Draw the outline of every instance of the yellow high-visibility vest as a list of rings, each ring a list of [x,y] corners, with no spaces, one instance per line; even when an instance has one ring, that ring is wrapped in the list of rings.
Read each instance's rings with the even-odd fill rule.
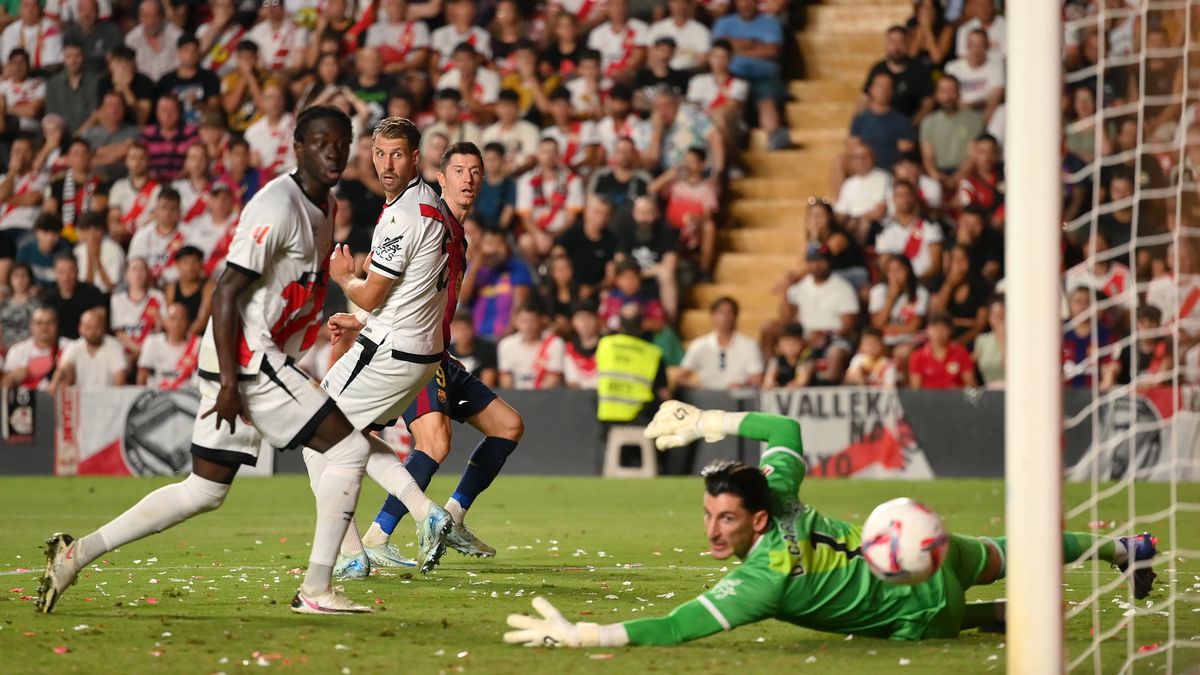
[[[599,342],[596,353],[598,409],[596,418],[603,422],[630,422],[638,416],[645,404],[654,400],[654,382],[662,357],[662,350],[652,343],[629,335],[615,334],[603,337]]]

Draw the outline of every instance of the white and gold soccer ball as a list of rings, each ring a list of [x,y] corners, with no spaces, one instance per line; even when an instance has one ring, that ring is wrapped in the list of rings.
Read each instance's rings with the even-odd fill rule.
[[[941,565],[948,548],[949,536],[941,519],[937,513],[920,502],[906,498],[897,498],[877,506],[867,518],[862,531],[861,552],[875,576],[890,583],[911,585],[920,583],[931,577]]]

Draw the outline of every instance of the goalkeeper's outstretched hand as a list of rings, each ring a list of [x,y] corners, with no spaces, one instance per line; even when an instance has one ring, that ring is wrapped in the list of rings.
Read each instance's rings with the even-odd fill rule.
[[[694,406],[677,400],[669,400],[662,405],[644,433],[647,438],[654,439],[658,449],[663,450],[685,446],[702,438],[709,442],[717,442],[726,436],[723,427],[724,410],[701,410]]]
[[[510,614],[507,618],[507,625],[517,630],[507,631],[503,637],[506,643],[533,647],[540,646],[590,647],[601,646],[600,627],[593,623],[572,624],[543,596],[536,596],[532,602],[533,607],[542,618],[520,614]]]

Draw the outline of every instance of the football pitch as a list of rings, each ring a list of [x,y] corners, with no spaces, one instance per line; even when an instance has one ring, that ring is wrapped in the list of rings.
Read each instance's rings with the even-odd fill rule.
[[[477,561],[448,552],[440,568],[428,576],[380,571],[367,580],[345,583],[352,597],[376,607],[372,615],[323,617],[292,615],[287,606],[301,579],[312,535],[313,501],[305,476],[240,480],[222,509],[102,557],[61,600],[54,615],[35,615],[32,599],[43,560],[40,541],[56,529],[83,536],[165,480],[85,478],[0,478],[0,511],[6,520],[0,539],[0,652],[3,672],[229,673],[274,670],[332,673],[434,673],[837,672],[841,673],[940,672],[1003,672],[1005,658],[1004,636],[964,633],[959,640],[909,643],[815,633],[773,620],[672,648],[528,649],[501,642],[508,612],[530,612],[531,597],[543,593],[571,620],[604,623],[662,614],[712,585],[730,565],[706,556],[698,478],[615,482],[594,478],[501,477],[477,503],[467,520],[481,537],[500,551],[494,560]],[[801,491],[805,501],[827,514],[860,523],[873,506],[894,496],[922,499],[940,512],[951,530],[968,534],[1003,534],[1003,484],[999,481],[892,482],[808,480]],[[1165,641],[1168,618],[1156,612],[1137,620],[1132,649]],[[1200,642],[1200,602],[1176,606],[1177,633],[1183,641]],[[1169,505],[1166,485],[1138,485],[1139,511],[1155,512]],[[1091,565],[1068,569],[1065,578],[1069,602],[1087,596]],[[1200,586],[1200,560],[1180,560],[1179,591],[1195,595]],[[1105,672],[1116,672],[1130,642],[1124,633],[1104,644]],[[1089,623],[1081,618],[1066,625],[1069,652],[1077,653],[1090,642]],[[360,530],[370,522],[383,494],[369,483],[359,504]],[[1100,603],[1107,626],[1128,610],[1124,593],[1112,592]],[[1200,513],[1180,517],[1179,532],[1195,550],[1200,536]],[[1175,673],[1200,668],[1200,649],[1176,650]],[[1123,494],[1102,506],[1102,519],[1121,519],[1127,506]],[[1166,658],[1156,653],[1138,661],[1135,672],[1163,672]],[[456,477],[436,478],[429,495],[444,501]],[[970,590],[971,600],[999,597],[1003,584]],[[1165,574],[1149,599],[1165,610]],[[412,546],[411,520],[404,520],[396,543]],[[1186,484],[1178,497],[1199,501],[1200,487]],[[1087,486],[1068,485],[1068,500],[1078,503]],[[1157,529],[1161,551],[1174,548],[1164,528]],[[1087,521],[1066,523],[1069,529],[1087,530]],[[1102,582],[1114,579],[1104,568]]]

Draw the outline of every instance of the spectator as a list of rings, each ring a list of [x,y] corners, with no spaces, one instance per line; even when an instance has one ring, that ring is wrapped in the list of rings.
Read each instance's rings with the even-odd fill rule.
[[[1005,329],[1005,306],[1003,296],[994,296],[988,306],[988,322],[990,331],[982,334],[974,341],[973,358],[976,363],[983,382],[989,388],[1003,388],[1005,373],[1006,336]]]
[[[640,111],[648,111],[651,107],[651,102],[657,90],[663,87],[669,87],[679,95],[683,95],[687,92],[689,84],[689,73],[674,69],[670,64],[675,53],[676,45],[672,37],[663,36],[656,39],[647,52],[648,56],[646,65],[638,71],[633,81],[634,107]]]
[[[457,89],[442,89],[438,91],[435,107],[437,122],[422,130],[423,137],[422,150],[425,154],[429,154],[426,140],[439,133],[447,138],[449,143],[464,142],[470,142],[479,145],[483,136],[479,126],[471,121],[464,121],[463,96]]]
[[[608,291],[600,308],[600,318],[609,332],[615,332],[620,330],[622,312],[627,305],[637,306],[637,314],[643,322],[643,328],[646,332],[655,333],[663,327],[666,322],[666,315],[657,295],[646,290],[643,283],[642,269],[634,259],[625,259],[618,262],[615,267],[613,288]]]
[[[919,283],[908,258],[903,256],[889,256],[884,263],[885,280],[873,286],[869,294],[868,309],[871,319],[871,325],[883,333],[885,346],[893,347],[896,361],[904,364],[907,360],[907,346],[916,340],[928,312],[929,294]]]
[[[1114,386],[1134,384],[1139,391],[1156,386],[1170,386],[1175,366],[1171,332],[1162,328],[1162,312],[1156,307],[1149,305],[1138,306],[1136,317],[1136,329],[1133,335],[1136,339],[1121,348],[1115,360],[1108,362],[1102,370],[1101,389],[1109,389]]]
[[[452,69],[444,73],[437,81],[436,89],[457,89],[462,95],[465,106],[464,117],[480,124],[486,124],[494,118],[493,110],[498,98],[501,86],[500,76],[492,69],[484,66],[478,53],[470,43],[462,43],[453,50]]]
[[[354,71],[346,85],[356,98],[366,104],[370,112],[367,126],[371,127],[384,117],[386,102],[390,92],[398,87],[392,76],[383,72],[382,59],[379,48],[365,47],[357,50],[354,54]],[[477,82],[464,80],[461,89],[469,103],[474,100],[470,88]]]
[[[917,211],[917,197],[915,187],[906,181],[896,181],[892,191],[895,213],[888,219],[876,241],[876,249],[879,254],[889,256],[900,256],[909,260],[913,269],[921,281],[931,286],[942,274],[943,235],[940,225],[924,220]]]
[[[843,182],[833,208],[838,217],[845,222],[847,228],[861,241],[865,241],[873,223],[881,219],[885,214],[887,209],[886,197],[891,188],[891,178],[888,172],[876,166],[873,152],[869,146],[861,142],[856,142],[851,147],[849,154],[849,165],[852,173]]]
[[[178,280],[179,272],[175,264],[175,255],[186,243],[186,234],[180,227],[180,197],[178,192],[170,187],[164,187],[159,193],[155,206],[155,226],[140,229],[134,235],[129,245],[128,254],[129,258],[141,258],[147,263],[152,281],[158,286]]]
[[[33,284],[32,271],[28,264],[18,263],[13,265],[9,275],[8,292],[7,297],[0,301],[0,337],[5,350],[29,337],[32,316],[35,309],[40,306],[36,299],[36,288]]]
[[[644,168],[655,173],[672,168],[682,163],[688,150],[693,147],[708,148],[709,169],[714,175],[721,175],[725,167],[725,140],[706,116],[694,105],[682,102],[680,94],[669,88],[660,88],[653,97],[649,139],[646,147],[641,148]]]
[[[500,340],[497,347],[500,387],[506,389],[531,390],[555,389],[562,385],[562,368],[564,345],[560,337],[544,330],[544,317],[537,308],[531,305],[524,305],[517,310],[513,320],[514,333]]]
[[[589,34],[587,42],[588,48],[600,52],[603,70],[605,76],[630,85],[645,59],[645,53],[648,42],[649,27],[639,19],[630,17],[628,0],[607,0],[607,21],[595,27]]]
[[[58,335],[58,319],[53,309],[46,307],[38,307],[33,310],[30,325],[30,337],[14,344],[10,347],[5,356],[2,384],[7,388],[19,387],[32,390],[47,388],[57,366],[60,354],[68,345],[68,341]]]
[[[138,358],[141,348],[148,335],[158,330],[162,320],[161,314],[166,306],[165,297],[161,291],[151,285],[149,267],[144,259],[131,257],[126,264],[125,284],[112,295],[110,302],[110,313],[113,332],[133,360]]]
[[[778,388],[796,388],[807,387],[813,381],[814,365],[811,352],[807,348],[804,338],[804,328],[795,322],[785,325],[776,342],[772,357],[767,365],[763,381],[763,389],[768,390]]]
[[[59,254],[70,253],[70,245],[62,237],[62,220],[54,213],[42,213],[34,223],[34,237],[19,248],[15,258],[16,264],[24,264],[30,268],[35,285],[41,288],[49,287],[55,283],[54,261]]]
[[[887,356],[882,332],[873,326],[869,326],[863,330],[858,351],[850,361],[846,371],[845,382],[849,384],[891,388],[896,386],[897,370],[894,360]]]
[[[560,87],[560,77],[552,73],[543,75],[539,71],[539,64],[545,64],[545,60],[539,60],[537,49],[534,44],[528,41],[523,41],[516,45],[509,60],[515,69],[501,80],[501,89],[511,89],[518,93],[518,107],[522,117],[534,123],[540,123],[549,109],[548,93]]]
[[[206,328],[211,310],[211,302],[214,285],[204,274],[203,253],[195,247],[185,245],[175,253],[175,264],[179,273],[176,281],[165,284],[163,289],[167,306],[182,304],[187,311],[190,332],[196,335],[202,335]]]
[[[551,0],[548,11],[550,19],[547,23],[557,26],[561,19],[569,18],[576,32],[580,30],[590,31],[605,21],[606,15],[607,0]],[[556,70],[558,66],[556,62],[555,66]]]
[[[959,25],[956,34],[955,45],[957,54],[962,55],[968,53],[970,36],[976,30],[983,30],[987,39],[986,45],[989,56],[993,55],[1000,61],[1006,54],[1006,23],[1004,17],[997,14],[993,0],[967,0],[968,10],[963,14],[973,17]]]
[[[693,148],[688,151],[683,164],[661,174],[650,186],[651,193],[665,199],[665,220],[677,233],[680,250],[696,258],[701,280],[710,279],[714,264],[717,228],[715,217],[720,206],[717,180],[706,176],[704,168],[706,155],[703,149]],[[634,152],[631,141],[628,150]]]
[[[148,335],[137,359],[137,384],[159,390],[175,390],[189,386],[194,382],[197,370],[200,336],[190,332],[186,307],[177,303],[167,306],[163,332],[156,332]]]
[[[472,307],[475,329],[483,339],[496,340],[508,334],[515,308],[523,306],[529,299],[534,283],[530,270],[517,258],[513,256],[505,232],[494,229],[487,229],[483,233],[478,246],[478,257],[470,262],[460,293],[461,302]]]
[[[582,119],[597,120],[603,116],[602,100],[613,86],[613,81],[603,75],[600,64],[601,58],[598,52],[588,49],[581,53],[579,60],[576,76],[567,82],[564,87],[570,95],[570,102],[574,116]]]
[[[200,67],[222,78],[232,73],[235,68],[235,62],[232,58],[238,44],[247,34],[246,28],[237,20],[234,0],[211,0],[210,4],[212,11],[209,20],[200,24],[197,28],[195,35],[199,42]]]
[[[731,66],[732,73],[750,83],[750,99],[756,107],[759,126],[768,135],[768,149],[775,150],[788,147],[790,143],[786,129],[782,125],[779,107],[787,97],[780,66],[783,42],[782,26],[776,17],[759,13],[757,0],[734,0],[736,12],[722,17],[714,23],[712,34],[714,40],[726,39],[733,47],[734,57]]]
[[[652,180],[650,175],[639,168],[637,150],[633,141],[627,137],[617,140],[609,165],[593,173],[588,184],[588,194],[601,196],[608,200],[616,214],[631,208],[633,201],[639,197],[649,194]]]
[[[1108,327],[1102,322],[1096,322],[1096,335],[1092,336],[1092,291],[1085,287],[1078,287],[1069,291],[1068,300],[1069,317],[1065,326],[1062,346],[1063,352],[1063,373],[1065,386],[1072,388],[1090,388],[1093,381],[1093,372],[1103,373],[1112,359],[1112,354],[1098,355],[1094,358],[1093,338],[1097,348],[1105,349],[1112,341],[1112,335]]]
[[[187,149],[182,171],[177,179],[170,184],[180,195],[181,207],[181,223],[188,228],[201,216],[207,212],[210,185],[209,164],[207,152],[203,144],[197,142]]]
[[[1002,276],[1004,263],[1004,246],[1003,235],[995,228],[988,225],[986,213],[978,206],[968,206],[960,215],[955,234],[955,243],[966,247],[970,253],[972,269],[977,270],[988,284],[995,285]]]
[[[549,45],[540,61],[539,70],[543,78],[558,77],[566,78],[573,75],[577,66],[579,54],[588,47],[581,42],[579,21],[590,21],[590,19],[577,19],[575,14],[564,12],[558,12],[547,23],[552,27]],[[596,16],[596,26],[605,19],[600,11],[592,11]],[[603,2],[592,3],[592,7],[598,8]],[[589,4],[584,0],[583,4]]]
[[[28,62],[35,71],[53,67],[61,64],[63,59],[62,34],[57,23],[42,14],[41,6],[38,0],[19,0],[17,7],[17,20],[7,25],[0,35],[0,59],[7,62],[15,50],[32,44],[33,49],[27,52]]]
[[[226,115],[229,131],[242,133],[262,116],[265,105],[263,98],[263,88],[267,83],[275,81],[274,71],[266,69],[260,65],[260,50],[256,43],[248,40],[244,40],[237,45],[235,57],[235,69],[223,78],[221,87],[222,91],[221,107]],[[258,27],[268,24],[262,22]]]
[[[101,18],[97,0],[78,0],[74,18],[65,20],[64,44],[73,41],[82,44],[86,71],[100,73],[106,69],[109,55],[124,47],[121,31],[108,15]]]
[[[632,259],[638,262],[643,278],[643,286],[646,291],[659,297],[669,320],[673,321],[678,315],[679,303],[678,267],[679,263],[677,234],[662,218],[656,200],[650,197],[639,197],[634,203],[632,211],[632,225],[622,228],[618,234],[616,248],[616,261]]]
[[[602,163],[602,153],[599,136],[595,124],[589,120],[574,120],[570,92],[561,87],[550,93],[550,124],[542,132],[542,139],[550,138],[556,141],[560,152],[562,163],[573,170],[586,172]]]
[[[961,107],[959,100],[960,92],[958,79],[948,74],[940,77],[935,87],[935,99],[939,108],[922,121],[919,134],[924,168],[927,174],[937,179],[947,191],[955,189],[963,174],[970,142],[983,132],[984,125],[982,116],[976,111]]]
[[[440,158],[450,144],[449,138],[443,133],[435,133],[423,136],[421,151],[423,155],[420,160],[421,166],[421,179],[428,185],[440,196],[441,192],[440,184],[437,179],[437,174],[440,170]]]
[[[498,386],[498,363],[495,343],[480,337],[476,334],[471,311],[461,307],[455,315],[451,324],[452,340],[448,349],[451,354],[463,364],[464,368],[486,385],[493,388]]]
[[[726,141],[732,143],[740,136],[743,119],[743,109],[749,93],[749,86],[745,81],[733,76],[729,70],[732,48],[727,40],[717,40],[708,55],[709,72],[692,76],[687,87],[686,99],[700,108],[711,118]],[[736,150],[730,146],[729,151]]]
[[[96,90],[97,101],[101,101],[108,92],[113,91],[120,95],[125,105],[128,121],[140,125],[147,125],[152,111],[154,98],[154,82],[144,74],[137,71],[134,51],[123,44],[114,48],[108,60],[108,73],[99,80]]]
[[[153,222],[154,207],[161,187],[160,183],[152,178],[149,173],[149,153],[144,145],[135,142],[129,149],[124,159],[128,176],[117,180],[110,190],[108,203],[109,211],[108,222],[110,231],[119,242],[127,242],[134,232],[145,227]]]
[[[933,110],[933,79],[928,65],[910,55],[908,43],[909,33],[904,27],[894,25],[888,29],[885,39],[885,58],[874,65],[868,73],[863,86],[863,105],[871,105],[871,88],[880,74],[890,75],[893,86],[890,93],[890,108],[907,118],[912,125],[919,125],[922,119]],[[922,13],[919,6],[916,13]],[[919,33],[920,27],[913,32]]]
[[[962,245],[955,245],[950,250],[948,258],[949,262],[946,278],[939,289],[931,299],[931,312],[946,312],[951,317],[953,329],[952,339],[970,349],[974,341],[983,331],[987,323],[987,300],[992,290],[981,277],[977,268],[972,267],[970,249]]]
[[[193,221],[187,229],[186,244],[199,250],[202,255],[206,272],[213,279],[219,278],[218,270],[223,270],[223,262],[234,234],[239,219],[239,215],[234,205],[234,198],[228,185],[221,181],[214,181],[207,197],[208,209]]]
[[[1101,155],[1112,155],[1113,148],[1107,125],[1098,121],[1096,115],[1096,94],[1092,89],[1080,86],[1074,89],[1070,94],[1072,103],[1067,115],[1068,124],[1064,130],[1064,143],[1069,152],[1077,156],[1085,162],[1092,162],[1096,156],[1096,132],[1099,131],[1101,138]]]
[[[523,173],[535,165],[539,133],[538,127],[527,120],[520,119],[519,96],[515,90],[506,89],[499,92],[495,107],[497,120],[482,131],[481,140],[485,147],[494,143],[500,144],[503,149],[502,155],[506,160],[503,166],[506,174],[515,176]]]
[[[508,163],[505,159],[505,146],[497,142],[490,142],[483,148],[485,176],[473,209],[473,217],[479,220],[484,227],[497,228],[507,231],[511,230],[515,213],[516,197],[516,183],[508,169]]]
[[[919,212],[932,218],[939,218],[943,209],[943,194],[941,182],[922,172],[922,165],[919,151],[901,153],[892,169],[893,180],[905,180],[917,187]],[[888,213],[892,214],[895,210],[890,191],[888,197]]]
[[[99,79],[97,73],[85,67],[83,44],[77,40],[69,40],[64,43],[63,70],[51,76],[46,82],[45,101],[45,112],[61,115],[70,129],[78,129],[88,120],[98,107],[97,88]]]
[[[300,73],[304,66],[305,48],[313,39],[309,31],[297,25],[287,14],[281,0],[262,0],[262,20],[252,27],[243,42],[238,44],[238,70],[244,72],[244,66],[240,63],[243,49],[247,42],[255,46],[253,53],[257,60],[256,66],[267,72],[290,76]],[[225,111],[230,112],[228,106]]]
[[[990,215],[993,220],[1002,221],[1004,169],[1000,163],[1000,150],[996,139],[985,133],[975,140],[971,148],[971,155],[964,174],[960,182],[957,201],[963,207],[975,205],[981,208]]]
[[[648,132],[647,126],[632,110],[633,91],[628,87],[619,84],[613,86],[604,102],[605,115],[595,124],[604,156],[608,158],[610,164],[613,162],[619,140],[623,138],[644,139]],[[635,141],[635,155],[638,147]]]
[[[953,43],[955,36],[954,26],[943,14],[940,0],[916,0],[913,17],[908,20],[907,55],[926,68],[940,67],[952,52]]]
[[[1105,209],[1097,219],[1097,229],[1112,246],[1122,246],[1130,241],[1133,231],[1134,199],[1134,184],[1132,171],[1113,171],[1107,194],[1107,203],[1117,208]]]
[[[236,203],[244,206],[265,183],[259,170],[250,164],[250,151],[248,143],[241,137],[231,139],[226,155],[225,173],[220,179],[229,185],[234,194]],[[345,178],[339,186],[339,191],[344,190],[348,181]],[[373,167],[369,175],[374,176]],[[370,154],[364,156],[369,160]]]
[[[432,32],[430,41],[432,49],[429,69],[431,73],[443,73],[449,69],[454,49],[459,45],[465,43],[471,44],[484,58],[490,60],[492,56],[491,45],[491,35],[485,28],[475,25],[477,7],[474,0],[446,0],[444,10],[446,24]]]
[[[83,312],[96,307],[104,308],[107,304],[107,298],[95,286],[79,280],[79,268],[73,253],[60,253],[54,260],[53,272],[55,279],[54,285],[47,288],[42,299],[43,304],[54,309],[61,325],[60,333],[63,337],[74,340],[79,337],[78,329]],[[102,319],[107,324],[107,313]],[[101,330],[107,329],[106,324]]]
[[[879,72],[874,75],[868,86],[868,103],[866,109],[856,114],[851,123],[850,130],[851,135],[858,137],[871,148],[875,157],[876,167],[885,170],[892,166],[902,153],[915,149],[915,138],[909,118],[891,108],[893,85],[893,78],[888,72]]]
[[[164,183],[175,180],[183,166],[187,149],[198,141],[197,127],[185,125],[181,117],[182,112],[180,102],[173,96],[161,96],[157,101],[155,109],[156,124],[147,127],[143,130],[140,141],[148,149],[151,173],[158,180]]]
[[[180,35],[177,41],[178,65],[176,69],[163,75],[157,85],[157,96],[173,95],[181,102],[183,110],[183,124],[188,125],[200,125],[203,115],[219,110],[221,82],[215,73],[201,66],[201,54],[199,40],[193,35]]]
[[[951,340],[952,328],[952,318],[944,313],[935,313],[930,319],[926,332],[927,341],[924,345],[914,350],[909,358],[908,367],[909,385],[915,389],[943,389],[969,387],[976,387],[978,383],[975,371],[975,364],[969,352],[959,343]]]
[[[78,338],[64,348],[50,386],[55,389],[67,387],[94,388],[125,385],[127,380],[129,365],[119,340],[106,334],[107,310],[101,306],[89,309],[80,316],[78,326]]]
[[[760,387],[764,370],[761,351],[753,339],[736,331],[738,312],[738,303],[730,297],[721,297],[709,307],[714,331],[692,341],[685,354],[681,367],[680,382],[687,386],[709,389],[732,389],[744,387]]]
[[[814,358],[820,361],[818,379],[828,383],[838,383],[842,378],[853,349],[854,334],[860,309],[858,296],[853,286],[843,278],[832,274],[833,257],[830,250],[817,242],[809,243],[806,256],[809,274],[786,290],[784,306],[782,312],[785,324],[799,321],[806,329],[806,347],[814,351]]]
[[[1090,236],[1084,250],[1085,261],[1067,270],[1065,284],[1068,293],[1080,288],[1090,289],[1103,294],[1109,298],[1120,298],[1134,285],[1135,281],[1129,268],[1117,260],[1117,256],[1108,253],[1110,246],[1106,236],[1101,232],[1097,231]],[[1124,303],[1118,301],[1118,306]]]
[[[117,175],[132,145],[140,140],[142,131],[127,120],[124,102],[121,96],[114,91],[110,91],[103,96],[100,107],[88,122],[77,132],[95,151],[91,162],[98,173],[111,177]]]
[[[606,425],[617,423],[647,423],[663,400],[670,398],[670,387],[665,359],[660,347],[649,340],[635,304],[622,308],[618,331],[605,336],[598,343],[596,356],[597,368],[597,420]]]
[[[823,247],[833,275],[840,277],[850,283],[857,293],[867,287],[869,282],[866,253],[858,241],[837,222],[832,205],[823,199],[809,198],[805,227],[810,245],[815,243]],[[794,274],[790,277],[791,281],[799,280],[799,276]]]
[[[421,72],[425,70],[429,61],[430,33],[425,22],[409,17],[407,0],[385,0],[382,4],[386,14],[386,20],[374,22],[367,30],[364,46],[379,49],[384,72],[391,74],[403,73],[408,71]]]
[[[988,37],[986,31],[978,29],[971,32],[968,41],[968,48],[964,56],[950,62],[946,67],[946,73],[954,76],[960,84],[961,98],[961,105],[981,112],[985,123],[991,119],[993,113],[1004,97],[1005,73],[1002,59],[990,57],[987,48]]]
[[[647,38],[650,44],[663,37],[671,37],[676,47],[676,52],[670,62],[670,67],[676,70],[685,72],[699,70],[705,64],[705,57],[711,46],[711,34],[707,27],[695,19],[695,0],[667,0],[668,16],[651,25]]]
[[[295,159],[293,134],[295,126],[294,116],[286,108],[286,95],[283,85],[273,80],[262,87],[262,116],[245,130],[245,139],[249,147],[251,164],[259,169],[260,179],[264,183],[295,168]]]
[[[556,238],[555,246],[561,249],[570,261],[574,270],[574,278],[588,295],[597,294],[601,288],[611,285],[615,271],[614,262],[618,246],[618,239],[608,227],[613,211],[612,204],[603,196],[594,194],[588,196],[581,220]]]
[[[8,170],[0,179],[0,231],[13,245],[30,232],[39,214],[48,183],[46,175],[35,168],[33,140],[29,136],[19,135],[12,140],[9,149]]]
[[[110,294],[124,277],[125,254],[123,248],[107,236],[107,228],[104,216],[90,211],[82,217],[78,228],[79,234],[79,242],[73,249],[79,271],[79,281],[95,287],[104,294]]]
[[[183,31],[173,23],[166,20],[163,7],[159,0],[142,0],[137,6],[137,25],[125,37],[125,44],[135,52],[135,60],[138,72],[144,74],[153,81],[157,81],[180,65],[177,46]]]
[[[0,111],[16,119],[19,130],[26,132],[37,132],[46,97],[46,82],[40,77],[29,77],[30,68],[28,52],[21,48],[17,48],[10,53],[4,65],[5,79],[0,80]]]
[[[537,261],[549,253],[555,236],[566,229],[580,213],[584,205],[584,193],[581,177],[562,165],[559,153],[559,142],[552,138],[543,138],[539,145],[538,166],[520,178],[517,184],[516,212],[525,230],[518,240],[519,247],[528,260]]]
[[[547,272],[542,275],[541,296],[547,313],[551,318],[551,328],[556,334],[567,338],[571,333],[570,321],[572,308],[575,302],[586,296],[585,292],[575,277],[575,269],[570,259],[562,251],[556,250],[547,261]]]
[[[600,330],[600,322],[595,301],[591,298],[575,302],[571,309],[571,320],[572,336],[564,345],[563,372],[564,383],[568,388],[596,390],[598,377],[596,361],[596,353],[601,335]]]

